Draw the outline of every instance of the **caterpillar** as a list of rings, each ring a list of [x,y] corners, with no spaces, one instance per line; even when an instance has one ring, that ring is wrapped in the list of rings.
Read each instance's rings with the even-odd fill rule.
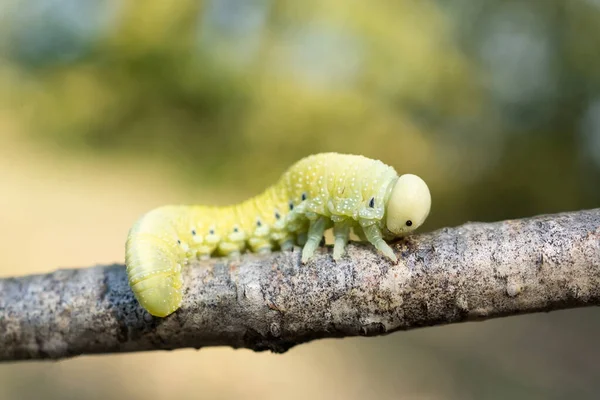
[[[411,232],[423,224],[430,212],[431,198],[427,184],[416,175],[406,174],[399,176],[394,169],[380,161],[357,155],[333,153],[321,153],[303,158],[290,167],[275,184],[262,193],[239,204],[225,207],[169,205],[151,210],[134,223],[128,234],[125,253],[128,282],[141,306],[154,316],[165,317],[177,310],[182,302],[182,267],[191,260],[208,258],[212,256],[235,256],[246,250],[257,253],[268,253],[275,249],[289,250],[296,244],[303,246],[301,260],[305,264],[318,248],[327,229],[332,228],[334,238],[333,259],[338,260],[343,257],[351,229],[361,240],[369,242],[386,257],[395,262],[398,258],[386,242]]]

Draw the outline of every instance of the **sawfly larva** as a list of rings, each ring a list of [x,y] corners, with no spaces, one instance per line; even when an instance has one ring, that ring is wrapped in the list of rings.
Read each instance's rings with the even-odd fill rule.
[[[325,230],[333,227],[334,242],[333,257],[336,261],[343,256],[351,230],[362,239],[369,242],[389,259],[396,261],[397,257],[386,241],[407,234],[422,225],[430,211],[431,199],[428,187],[422,179],[412,174],[398,175],[394,169],[379,161],[356,155],[326,153],[309,156],[299,161],[286,171],[277,183],[259,195],[236,205],[221,207],[175,205],[159,207],[142,216],[131,228],[126,243],[126,263],[129,283],[139,303],[153,316],[165,317],[179,308],[182,298],[182,285],[181,268],[191,260],[220,256],[236,255],[246,250],[258,253],[267,253],[274,249],[289,250],[296,244],[303,246],[301,262],[306,263],[321,243]]]

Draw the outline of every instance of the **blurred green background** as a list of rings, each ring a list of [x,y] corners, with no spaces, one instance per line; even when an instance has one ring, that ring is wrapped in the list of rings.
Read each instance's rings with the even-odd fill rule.
[[[474,220],[490,221],[600,206],[600,0],[539,1],[395,0],[360,1],[190,0],[2,0],[0,8],[0,276],[11,276],[121,261],[127,229],[142,212],[166,203],[228,204],[256,194],[275,181],[290,164],[308,154],[326,151],[354,153],[380,159],[400,171],[420,174],[430,185],[434,205],[424,231]],[[582,309],[417,330],[383,337],[317,341],[278,355],[223,348],[87,357],[59,362],[0,365],[0,399],[333,399],[587,399],[600,398],[600,315],[597,309]]]

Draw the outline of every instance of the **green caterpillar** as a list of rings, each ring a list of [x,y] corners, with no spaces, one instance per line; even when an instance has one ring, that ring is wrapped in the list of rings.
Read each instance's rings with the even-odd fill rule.
[[[397,257],[386,241],[407,234],[422,225],[430,212],[431,198],[427,184],[419,177],[409,174],[399,176],[393,168],[379,161],[356,155],[325,153],[309,156],[299,161],[286,171],[277,184],[265,190],[262,194],[236,205],[224,207],[192,206],[163,206],[148,212],[135,223],[129,232],[126,244],[126,261],[129,283],[139,303],[152,315],[162,317],[169,315],[180,307],[182,296],[181,268],[190,260],[208,258],[213,255],[237,255],[246,249],[258,253],[267,253],[274,249],[289,250],[297,243],[302,246],[302,262],[307,263],[321,242],[325,230],[333,227],[334,239],[333,258],[337,260],[343,257],[351,229],[362,239],[371,243],[390,260],[397,261]]]

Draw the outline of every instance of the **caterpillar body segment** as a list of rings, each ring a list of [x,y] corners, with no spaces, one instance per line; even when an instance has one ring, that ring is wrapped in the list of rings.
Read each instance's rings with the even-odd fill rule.
[[[351,231],[372,244],[389,259],[396,261],[396,256],[386,241],[408,233],[421,226],[429,214],[431,199],[427,185],[415,175],[398,175],[394,169],[379,161],[360,156],[334,153],[324,153],[303,158],[288,169],[277,183],[260,194],[237,205],[222,207],[194,206],[163,206],[149,212],[140,218],[130,230],[126,244],[126,261],[129,283],[140,304],[153,315],[161,317],[167,316],[179,308],[182,298],[181,269],[191,260],[219,256],[237,255],[244,251],[266,253],[276,249],[287,250],[298,244],[302,246],[302,262],[306,264],[321,243],[325,230],[333,227],[334,241],[333,257],[337,260],[343,257]]]

